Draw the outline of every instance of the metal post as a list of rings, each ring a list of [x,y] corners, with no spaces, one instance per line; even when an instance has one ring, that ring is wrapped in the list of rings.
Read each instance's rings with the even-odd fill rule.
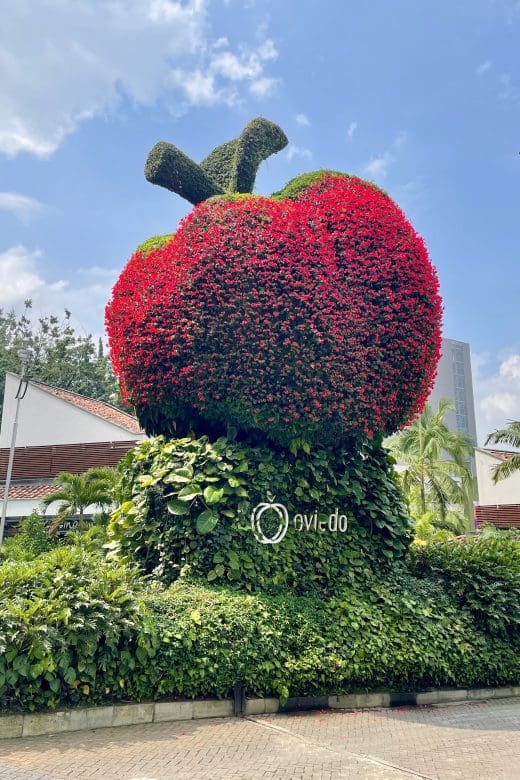
[[[24,388],[24,381],[28,357],[26,350],[20,350],[19,356],[21,361],[21,370],[20,381],[16,395],[16,404],[9,455],[4,491],[4,495],[0,523],[0,549],[3,542],[8,502],[9,491],[14,460],[20,403],[25,394],[26,386]]]

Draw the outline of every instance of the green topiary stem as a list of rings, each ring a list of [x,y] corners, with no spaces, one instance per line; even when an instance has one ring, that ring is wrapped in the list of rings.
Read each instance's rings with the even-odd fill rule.
[[[148,156],[145,167],[145,177],[149,181],[176,193],[190,202],[196,204],[213,196],[226,193],[250,193],[253,189],[257,171],[261,162],[287,145],[288,139],[279,126],[259,116],[248,124],[240,136],[214,149],[199,165],[172,144],[165,142],[160,142],[155,145]]]

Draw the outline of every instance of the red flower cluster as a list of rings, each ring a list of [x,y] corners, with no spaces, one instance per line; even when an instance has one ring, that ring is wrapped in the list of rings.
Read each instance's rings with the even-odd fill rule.
[[[334,443],[350,435],[389,434],[421,412],[433,382],[440,349],[441,303],[436,275],[423,242],[390,197],[361,180],[332,175],[304,189],[295,200],[274,200],[258,197],[234,201],[216,200],[197,205],[168,244],[145,257],[137,251],[116,283],[106,316],[114,367],[121,380],[124,397],[136,407],[143,420],[194,417],[211,425],[227,423],[243,430],[262,430],[275,442],[286,444],[296,437]]]

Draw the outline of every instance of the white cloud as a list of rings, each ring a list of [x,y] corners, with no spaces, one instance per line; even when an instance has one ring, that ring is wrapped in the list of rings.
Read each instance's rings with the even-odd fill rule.
[[[306,114],[302,113],[298,113],[295,118],[297,124],[301,126],[309,126],[310,122]]]
[[[510,73],[505,72],[498,75],[498,84],[499,88],[498,95],[498,99],[513,102],[517,102],[520,98],[520,91],[513,81],[512,77]]]
[[[407,136],[405,132],[400,132],[395,138],[390,148],[378,155],[371,157],[369,161],[365,165],[362,170],[362,175],[373,178],[385,178],[391,165],[397,160],[397,152],[406,144]]]
[[[92,333],[96,336],[103,335],[104,309],[109,298],[111,289],[119,273],[119,269],[108,269],[95,266],[77,271],[73,280],[64,280],[50,281],[44,278],[42,264],[43,253],[39,250],[32,251],[21,245],[16,245],[0,253],[0,276],[3,281],[0,291],[0,308],[22,310],[24,301],[30,298],[33,302],[33,314],[35,318],[42,314],[54,313],[59,315],[65,308],[72,312],[74,326],[83,333]]]
[[[357,129],[358,125],[359,124],[355,121],[351,121],[347,129],[347,138],[350,140],[353,136]]]
[[[288,147],[287,147],[285,155],[287,160],[290,161],[297,157],[304,159],[310,159],[312,156],[312,152],[307,148],[298,146],[290,143]]]
[[[492,66],[492,62],[490,60],[486,60],[477,67],[476,72],[479,76],[490,70]]]
[[[364,167],[363,172],[365,176],[369,176],[375,178],[384,178],[387,176],[388,170],[391,165],[395,160],[395,155],[387,150],[386,152],[376,157],[372,157],[368,163]]]
[[[125,95],[134,105],[150,105],[163,98],[176,114],[191,105],[233,104],[237,102],[237,85],[246,81],[256,95],[267,94],[273,87],[264,71],[279,56],[272,39],[261,40],[255,48],[239,47],[237,52],[231,51],[227,38],[221,37],[212,42],[208,16],[209,0],[93,0],[70,3],[60,0],[35,3],[30,0],[5,0],[0,29],[0,70],[2,74],[2,89],[0,95],[0,152],[13,156],[25,150],[42,158],[51,155],[67,135],[73,132],[82,121],[114,111]]]
[[[520,420],[520,351],[511,350],[500,358],[497,366],[488,354],[472,355],[472,362],[478,437],[480,443],[483,444],[489,434],[496,429],[505,427],[510,420]]]
[[[11,192],[0,192],[0,210],[4,210],[9,212],[22,221],[26,222],[37,212],[42,208],[42,204],[35,199],[19,193]]]
[[[0,290],[0,307],[8,307],[39,294],[46,284],[36,268],[42,253],[38,250],[30,251],[20,244],[9,248],[0,254],[0,277],[3,281]],[[54,290],[61,289],[63,285],[61,281],[49,286]]]
[[[254,81],[250,86],[249,91],[257,98],[263,98],[272,95],[276,90],[279,84],[279,79],[264,77]]]

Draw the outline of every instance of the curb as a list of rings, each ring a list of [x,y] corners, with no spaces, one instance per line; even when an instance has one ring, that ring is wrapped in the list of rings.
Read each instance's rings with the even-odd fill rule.
[[[233,699],[218,700],[198,700],[114,705],[63,710],[50,713],[39,713],[8,715],[0,715],[0,739],[9,739],[111,727],[223,717],[231,717],[236,714]],[[512,687],[468,689],[432,689],[420,692],[385,692],[290,698],[281,706],[278,698],[265,698],[249,699],[245,700],[245,711],[238,714],[255,715],[314,709],[343,709],[347,710],[401,706],[430,705],[491,699],[520,697],[520,686]]]

